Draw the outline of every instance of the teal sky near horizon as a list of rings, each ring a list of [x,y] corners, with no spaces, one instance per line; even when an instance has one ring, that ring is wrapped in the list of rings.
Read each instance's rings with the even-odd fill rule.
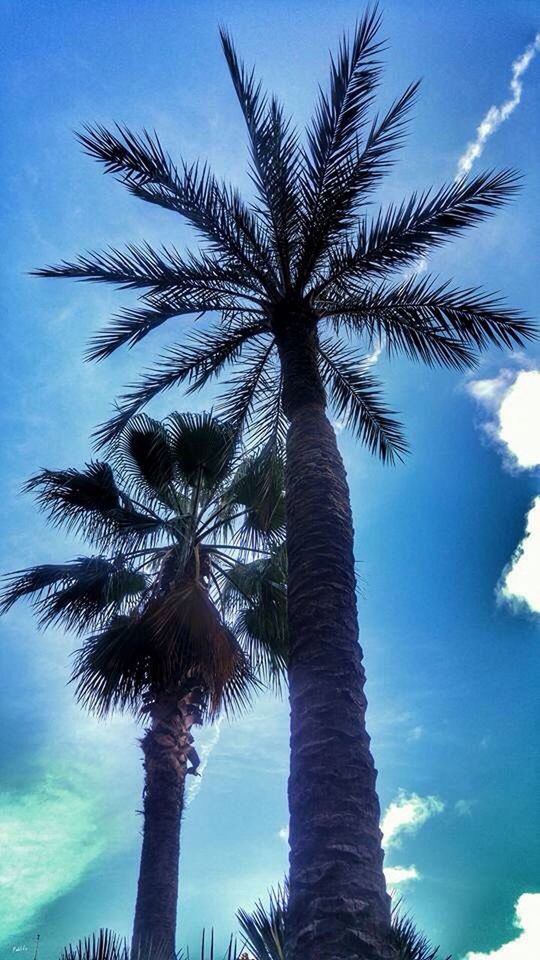
[[[540,491],[539,486],[540,344],[523,353],[490,352],[470,377],[381,358],[376,361],[391,405],[402,413],[412,452],[404,465],[390,469],[376,462],[343,431],[338,432],[351,486],[356,535],[361,629],[368,679],[369,719],[384,821],[389,880],[426,933],[455,959],[532,960],[540,951],[540,852],[538,840],[538,695],[540,584]],[[302,125],[328,72],[328,52],[364,9],[350,0],[298,2],[105,2],[0,0],[4,139],[2,144],[3,340],[1,513],[4,530],[1,571],[74,557],[80,546],[48,526],[19,488],[35,469],[82,464],[92,456],[90,433],[108,414],[114,397],[179,331],[165,327],[137,348],[94,366],[80,359],[87,339],[131,295],[96,286],[31,279],[28,270],[89,249],[142,241],[197,245],[191,231],[174,215],[139,203],[82,154],[71,133],[87,120],[155,129],[173,156],[208,158],[216,172],[249,193],[245,132],[218,43],[218,24],[229,26],[241,51]],[[0,960],[31,951],[40,932],[42,960],[53,960],[63,945],[105,925],[128,935],[134,902],[140,838],[141,766],[135,725],[125,716],[101,724],[79,711],[66,684],[73,640],[57,630],[39,634],[29,609],[21,605],[0,622]],[[536,2],[386,1],[382,34],[390,40],[380,102],[384,106],[413,79],[423,79],[406,148],[377,199],[383,204],[428,185],[451,180],[490,107],[512,103],[500,125],[492,112],[482,154],[472,170],[513,165],[525,175],[519,198],[494,219],[435,254],[427,269],[462,284],[500,291],[529,316],[538,317],[538,115],[540,54],[512,75],[512,66],[536,41],[540,21]],[[226,941],[238,907],[252,905],[286,870],[287,705],[267,695],[243,719],[201,733],[205,773],[193,787],[183,825],[179,943],[195,946],[204,925]],[[210,392],[185,401],[178,390],[153,403],[151,413],[209,407]]]

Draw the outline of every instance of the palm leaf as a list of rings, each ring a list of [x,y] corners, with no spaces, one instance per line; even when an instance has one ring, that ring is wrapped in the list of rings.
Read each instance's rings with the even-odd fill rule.
[[[520,180],[514,170],[504,170],[496,173],[488,172],[468,180],[462,180],[442,187],[434,193],[427,191],[419,196],[414,194],[399,206],[391,206],[385,211],[381,210],[371,223],[362,223],[355,243],[348,241],[330,253],[328,270],[325,277],[315,285],[312,294],[317,296],[332,285],[340,285],[352,276],[363,282],[369,274],[378,274],[413,265],[432,250],[492,215],[516,193]]]
[[[244,205],[236,192],[219,184],[206,166],[182,164],[180,171],[164,150],[156,134],[152,135],[145,131],[142,135],[136,135],[127,128],[118,127],[114,133],[99,125],[85,127],[79,138],[87,153],[104,164],[107,172],[118,174],[131,192],[140,198],[178,212],[184,217],[229,260],[247,273],[258,287],[267,285],[268,254],[266,242],[254,217]]]
[[[401,459],[408,449],[402,434],[400,424],[393,418],[392,413],[382,402],[380,386],[369,370],[369,365],[363,357],[344,345],[323,338],[319,345],[319,367],[323,381],[328,390],[336,416],[346,426],[366,445],[371,452],[377,454],[384,461],[392,463],[397,459]]]
[[[236,439],[230,426],[223,424],[210,414],[206,413],[192,414],[176,414],[171,415],[165,422],[171,450],[176,466],[186,483],[193,487],[200,483],[210,491],[214,491],[230,471],[237,449]]]
[[[355,151],[365,125],[367,113],[380,77],[381,65],[375,58],[383,46],[375,39],[382,20],[376,8],[367,11],[357,25],[352,42],[344,35],[339,46],[337,59],[331,58],[330,71],[330,88],[328,94],[321,90],[313,121],[307,131],[308,149],[305,154],[305,174],[302,185],[306,210],[303,227],[304,237],[304,256],[299,271],[301,284],[306,280],[324,245],[332,213],[336,177],[350,161],[351,152]]]
[[[112,562],[102,557],[80,557],[70,563],[41,565],[13,572],[5,578],[6,584],[1,594],[0,610],[3,614],[16,602],[24,597],[30,597],[36,610],[40,627],[62,623],[67,629],[82,632],[102,623],[121,610],[126,601],[143,593],[147,586],[146,577],[123,563],[120,557]]]
[[[160,518],[135,509],[126,493],[118,488],[110,465],[102,462],[90,462],[83,470],[69,469],[56,471],[42,470],[25,483],[24,491],[37,493],[37,502],[55,526],[63,526],[67,531],[81,534],[91,543],[101,546],[123,545],[132,546],[141,543],[153,543],[160,535],[164,527]]]
[[[269,229],[280,268],[282,281],[285,287],[290,283],[291,261],[297,244],[300,221],[300,197],[298,189],[298,179],[301,168],[301,156],[298,146],[298,139],[289,121],[285,119],[283,110],[275,97],[267,98],[262,92],[261,84],[255,81],[254,71],[248,72],[237,55],[230,35],[222,28],[221,33],[222,45],[229,70],[248,130],[252,161],[252,175],[262,206],[259,212]]]

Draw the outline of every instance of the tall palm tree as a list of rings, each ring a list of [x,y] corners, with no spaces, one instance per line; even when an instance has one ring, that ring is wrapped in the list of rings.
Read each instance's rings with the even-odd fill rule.
[[[243,66],[226,31],[221,32],[224,54],[246,123],[255,196],[246,204],[234,188],[218,180],[206,165],[175,163],[154,133],[137,134],[124,127],[86,126],[79,137],[84,149],[139,198],[179,214],[193,226],[204,242],[198,253],[138,245],[92,253],[36,272],[40,275],[103,282],[141,291],[139,305],[121,312],[93,341],[88,356],[100,360],[122,345],[132,346],[171,319],[211,313],[208,325],[186,335],[161,356],[156,366],[122,396],[115,417],[98,431],[98,441],[107,444],[142,406],[163,390],[182,383],[194,392],[231,367],[218,409],[239,433],[246,430],[250,441],[265,447],[287,432],[286,484],[290,654],[289,681],[291,711],[289,960],[389,957],[390,907],[384,880],[376,776],[365,725],[364,671],[358,638],[352,521],[347,480],[326,404],[374,454],[389,462],[402,457],[407,447],[399,424],[386,407],[366,354],[381,341],[389,353],[460,370],[473,364],[477,353],[492,344],[511,349],[532,335],[531,325],[497,298],[413,274],[418,259],[489,216],[515,193],[519,179],[513,171],[491,172],[429,190],[372,213],[373,196],[402,144],[418,84],[413,84],[382,114],[369,119],[381,73],[378,11],[363,15],[350,39],[344,37],[331,63],[329,90],[322,90],[304,139],[299,136],[276,97],[266,95],[253,72]]]
[[[133,935],[134,949],[150,943],[174,956],[178,885],[180,820],[183,810],[186,774],[197,774],[199,759],[193,744],[192,726],[246,705],[257,680],[278,679],[286,660],[284,568],[279,547],[285,520],[281,464],[275,458],[269,483],[267,464],[252,458],[239,462],[230,430],[208,415],[172,415],[161,424],[141,414],[122,432],[113,463],[92,462],[83,470],[42,471],[27,483],[54,522],[78,531],[102,553],[68,563],[40,565],[12,574],[3,595],[4,611],[21,597],[32,596],[41,625],[58,623],[87,636],[75,658],[74,678],[78,701],[101,716],[115,709],[128,709],[148,724],[141,743],[144,757],[144,827]]]

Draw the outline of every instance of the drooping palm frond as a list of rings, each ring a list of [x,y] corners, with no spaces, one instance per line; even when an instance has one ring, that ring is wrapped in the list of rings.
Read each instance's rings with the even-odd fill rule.
[[[86,638],[83,645],[75,654],[71,680],[75,685],[75,696],[79,703],[98,716],[105,716],[116,710],[129,710],[135,713],[139,711],[142,698],[152,679],[163,679],[164,672],[156,678],[152,675],[159,672],[161,661],[156,657],[151,634],[145,621],[134,614],[113,616],[101,632]]]
[[[97,446],[102,447],[114,441],[133,417],[158,394],[182,383],[189,383],[188,393],[195,392],[215,376],[219,375],[227,365],[239,359],[250,340],[261,337],[268,338],[268,334],[263,323],[239,324],[224,330],[217,329],[191,336],[185,345],[178,345],[171,348],[159,359],[155,367],[128,388],[118,401],[116,415],[95,431]]]
[[[143,593],[148,586],[146,576],[124,564],[120,556],[112,562],[102,557],[81,557],[69,563],[41,565],[14,572],[6,577],[6,585],[1,593],[0,612],[4,613],[23,597],[31,598],[37,613],[40,626],[62,623],[66,628],[80,633],[99,625],[121,610],[126,600]]]
[[[37,502],[55,526],[62,526],[68,531],[81,534],[91,543],[102,547],[123,546],[127,549],[137,544],[154,542],[164,529],[162,519],[136,509],[125,492],[121,492],[117,486],[110,465],[102,462],[91,462],[82,470],[70,469],[57,471],[43,470],[31,478],[25,485],[24,490],[36,494]]]
[[[403,457],[407,450],[407,445],[398,422],[382,401],[380,384],[370,371],[369,364],[360,354],[352,352],[347,346],[322,337],[318,349],[319,367],[323,381],[327,388],[337,420],[357,435],[370,451],[376,454],[384,461],[392,462]]]
[[[225,608],[233,618],[233,628],[254,667],[255,672],[263,681],[279,691],[285,676],[288,654],[286,581],[286,561],[285,552],[283,548],[273,551],[269,556],[250,562],[239,562],[227,568],[223,573],[224,584],[223,597]]]

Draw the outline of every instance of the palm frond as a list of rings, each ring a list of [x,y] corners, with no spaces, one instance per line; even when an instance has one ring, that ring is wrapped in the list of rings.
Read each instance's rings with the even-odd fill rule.
[[[222,419],[232,425],[238,438],[245,433],[249,435],[250,429],[261,425],[256,410],[259,401],[275,395],[274,391],[276,379],[271,370],[272,356],[276,350],[273,338],[268,342],[264,341],[257,344],[250,345],[241,359],[241,363],[230,379],[224,383],[225,388],[218,399],[216,410]]]
[[[505,307],[502,299],[472,289],[458,290],[447,283],[439,284],[428,275],[424,277],[412,276],[396,285],[382,284],[374,288],[363,290],[350,285],[351,299],[344,290],[336,299],[336,306],[322,307],[327,316],[333,316],[337,310],[344,323],[357,331],[378,339],[385,338],[390,353],[401,352],[427,363],[462,369],[475,364],[475,349],[482,350],[491,345],[510,348],[523,345],[534,336],[534,326],[517,311]]]
[[[381,64],[376,58],[384,45],[375,40],[382,20],[376,6],[367,11],[357,25],[351,43],[345,34],[340,43],[337,58],[331,57],[329,94],[321,89],[313,120],[307,131],[308,149],[305,153],[305,173],[302,184],[306,212],[303,226],[306,244],[299,275],[301,285],[307,278],[314,262],[321,251],[331,210],[336,173],[343,170],[350,161],[351,152],[356,151],[380,76]],[[314,227],[319,234],[316,239],[313,235]]]
[[[275,689],[279,690],[285,677],[288,658],[287,611],[286,588],[286,563],[285,552],[282,548],[273,551],[269,556],[247,563],[236,563],[223,571],[223,600],[225,608],[234,619],[233,629],[247,653],[256,675]]]
[[[221,39],[226,61],[248,130],[252,161],[252,176],[262,206],[259,212],[266,224],[272,238],[281,273],[283,285],[288,287],[291,275],[291,261],[297,245],[300,220],[300,196],[298,188],[298,180],[301,170],[301,154],[298,147],[298,138],[289,121],[285,119],[282,107],[275,97],[268,98],[263,94],[261,84],[257,82],[253,71],[248,72],[237,56],[231,36],[222,28]]]
[[[159,655],[155,659],[162,669],[166,669],[170,678],[196,675],[204,686],[207,696],[206,716],[211,720],[222,710],[229,715],[246,707],[257,683],[246,657],[232,631],[223,621],[204,584],[199,580],[184,578],[174,583],[168,593],[149,606],[144,619],[158,647]]]
[[[237,440],[231,427],[222,423],[209,413],[186,414],[174,413],[169,416],[165,422],[171,450],[175,464],[185,482],[192,487],[202,484],[208,491],[215,491],[230,471],[237,449]]]
[[[277,451],[271,458],[264,453],[246,457],[240,465],[227,491],[226,495],[230,502],[243,507],[244,515],[237,534],[238,542],[256,546],[259,541],[283,539],[285,528],[284,463]]]
[[[310,225],[306,248],[309,254],[310,269],[316,272],[331,257],[336,246],[340,249],[342,238],[347,236],[356,221],[359,206],[366,203],[370,194],[384,175],[388,172],[394,161],[394,153],[403,143],[410,110],[416,99],[418,84],[411,84],[381,119],[375,118],[364,146],[343,161],[333,172],[327,188],[328,196],[318,221]],[[308,281],[307,274],[303,280]]]
[[[102,462],[89,462],[83,471],[71,468],[55,471],[43,470],[28,480],[24,487],[25,492],[36,493],[37,502],[55,526],[61,526],[69,532],[82,534],[88,542],[101,546],[116,546],[120,548],[140,543],[151,543],[162,534],[163,525],[160,519],[134,507],[126,493],[118,488],[110,465]]]
[[[246,343],[253,338],[262,336],[267,332],[263,324],[255,323],[246,325],[240,324],[224,330],[218,326],[188,339],[186,345],[174,345],[158,359],[154,368],[150,369],[137,383],[131,385],[117,402],[117,412],[111,419],[100,426],[94,434],[98,447],[102,447],[114,441],[132,418],[137,413],[158,394],[178,384],[189,382],[189,394],[199,389],[228,364],[240,356]]]
[[[85,708],[99,716],[105,716],[115,710],[139,712],[142,697],[153,680],[160,679],[169,679],[166,675],[159,677],[161,661],[157,656],[151,633],[145,620],[136,614],[113,616],[101,632],[84,640],[83,646],[75,653],[71,680],[75,685],[75,697]]]
[[[439,947],[434,947],[425,935],[418,931],[411,917],[406,914],[400,912],[400,902],[393,907],[392,914],[392,929],[394,944],[397,954],[397,960],[443,960],[442,956],[439,951]],[[449,955],[444,960],[452,960]]]
[[[288,891],[286,883],[283,887],[279,887],[269,892],[269,902],[267,906],[259,899],[251,912],[241,909],[237,913],[237,918],[247,945],[253,953],[255,960],[285,960],[285,930],[288,902]]]
[[[413,265],[432,250],[491,216],[516,193],[520,182],[519,176],[512,169],[498,172],[485,172],[471,179],[458,181],[442,187],[437,192],[427,191],[420,195],[414,194],[400,205],[381,210],[371,223],[362,223],[356,243],[346,242],[331,252],[327,273],[315,286],[312,292],[314,297],[334,284],[337,288],[351,276],[362,282],[371,274],[379,274]]]
[[[246,272],[260,289],[269,285],[270,263],[266,240],[256,220],[235,191],[218,183],[206,166],[182,164],[179,170],[163,148],[156,133],[152,135],[145,131],[139,136],[125,127],[117,127],[114,133],[99,125],[85,127],[79,138],[87,153],[104,164],[107,171],[118,175],[132,193],[141,199],[178,212],[186,219],[230,261]]]
[[[0,612],[4,613],[23,597],[30,597],[37,612],[39,625],[43,627],[61,623],[68,629],[81,632],[101,624],[121,610],[125,602],[143,593],[147,586],[146,576],[128,567],[119,556],[113,562],[101,557],[80,557],[70,563],[41,565],[14,572],[5,578],[6,584],[1,594]]]
[[[170,951],[159,944],[135,945],[130,946],[127,940],[107,929],[101,929],[98,934],[94,934],[64,948],[60,956],[60,960],[171,960]],[[236,960],[236,957],[231,955],[226,960]],[[213,960],[213,957],[207,959]]]
[[[402,459],[407,450],[407,445],[398,422],[382,401],[379,383],[369,370],[369,366],[363,357],[347,346],[322,338],[318,348],[320,373],[328,392],[337,418],[355,434],[368,448],[370,452],[379,456],[383,462],[393,463],[397,459]]]

